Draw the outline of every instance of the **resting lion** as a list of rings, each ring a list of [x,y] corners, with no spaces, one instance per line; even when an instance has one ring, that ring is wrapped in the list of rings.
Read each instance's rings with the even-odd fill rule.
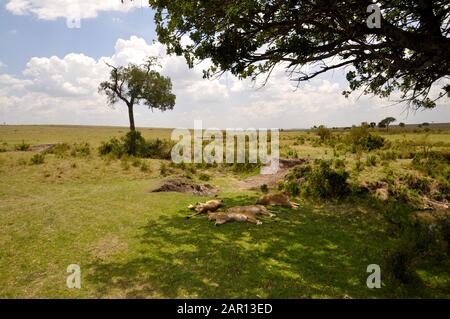
[[[265,215],[271,217],[276,216],[268,210],[264,206],[260,205],[253,205],[249,206],[243,206],[233,207],[229,209],[224,212],[220,212],[216,213],[208,212],[208,221],[215,221],[215,226],[224,224],[229,221],[248,222],[259,225],[263,223],[256,218],[257,215]]]
[[[212,200],[205,203],[197,203],[194,205],[189,205],[188,208],[196,211],[196,213],[192,215],[187,217],[189,219],[198,215],[203,214],[208,212],[214,212],[218,210],[219,208],[223,206],[223,200],[219,200],[215,199],[217,200]]]
[[[285,207],[288,208],[297,209],[299,206],[299,204],[291,202],[289,198],[286,194],[281,193],[277,193],[275,194],[271,194],[265,195],[258,199],[256,203],[256,204],[260,205],[279,206]]]

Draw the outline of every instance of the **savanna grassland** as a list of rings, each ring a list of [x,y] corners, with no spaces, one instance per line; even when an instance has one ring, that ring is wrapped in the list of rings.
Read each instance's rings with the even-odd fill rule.
[[[281,153],[283,158],[306,159],[306,163],[293,167],[282,180],[271,181],[265,185],[258,185],[258,167],[224,167],[212,165],[175,165],[155,153],[139,158],[115,152],[128,129],[115,127],[39,126],[0,126],[0,298],[340,298],[450,298],[450,271],[448,199],[449,195],[450,127],[392,128],[388,130],[373,130],[365,128],[281,132]],[[217,228],[203,216],[188,220],[188,205],[206,199],[183,193],[154,193],[150,192],[167,180],[177,177],[199,184],[208,183],[218,187],[227,207],[254,203],[263,192],[287,191],[301,206],[298,210],[274,207],[278,217],[272,219],[264,218],[261,226],[244,223],[229,223]],[[368,289],[366,284],[368,264],[380,264],[382,271],[382,289]],[[67,267],[71,264],[80,264],[82,277],[81,290],[66,287]],[[171,129],[141,129],[142,137],[149,141],[170,139]],[[153,142],[144,146],[166,152],[163,142]],[[248,179],[256,182],[253,188],[242,187]]]

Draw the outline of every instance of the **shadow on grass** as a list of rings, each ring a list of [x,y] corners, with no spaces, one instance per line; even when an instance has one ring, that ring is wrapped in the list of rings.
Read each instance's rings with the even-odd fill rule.
[[[190,212],[186,210],[169,213],[165,216],[148,222],[141,230],[138,252],[117,261],[96,262],[89,265],[87,279],[95,288],[97,297],[117,296],[131,298],[161,297],[166,298],[296,298],[329,297],[342,298],[346,295],[359,298],[394,297],[398,294],[388,287],[373,291],[366,287],[367,265],[382,263],[382,251],[386,246],[387,239],[379,220],[368,214],[364,214],[352,205],[347,212],[336,211],[336,207],[325,205],[321,207],[307,206],[298,210],[278,209],[278,217],[274,219],[263,218],[263,226],[257,226],[245,223],[230,223],[217,227],[204,216],[189,220],[185,218]],[[242,196],[225,199],[226,207],[254,203],[254,198]]]

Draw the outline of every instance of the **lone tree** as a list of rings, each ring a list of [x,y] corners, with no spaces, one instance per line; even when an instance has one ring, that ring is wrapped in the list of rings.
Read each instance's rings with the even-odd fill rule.
[[[387,130],[389,129],[389,125],[395,122],[396,120],[396,119],[392,117],[388,117],[384,119],[377,125],[381,128],[386,128]]]
[[[397,89],[402,93],[400,99],[415,108],[431,108],[436,106],[436,100],[450,96],[450,85],[448,81],[450,73],[450,0],[378,0],[379,7],[374,6],[372,0],[279,0],[267,1],[245,0],[216,0],[202,1],[180,0],[149,0],[150,4],[156,11],[155,19],[159,41],[168,46],[169,53],[184,55],[191,67],[199,60],[211,59],[212,67],[204,72],[206,77],[227,71],[242,78],[253,77],[264,73],[269,74],[277,64],[285,64],[292,77],[298,81],[307,81],[331,70],[348,67],[347,77],[350,89],[345,94],[361,89],[364,93],[387,97]],[[442,89],[435,95],[429,93],[434,84]],[[191,39],[191,43],[185,40],[186,36]]]
[[[130,64],[127,66],[116,67],[108,64],[111,69],[109,81],[102,82],[99,86],[99,93],[105,93],[109,104],[113,105],[122,100],[127,105],[131,132],[136,132],[134,117],[134,106],[142,103],[147,106],[152,110],[157,109],[164,111],[174,109],[176,97],[172,92],[172,83],[170,78],[163,76],[152,68],[158,63],[156,58],[149,58],[147,62],[143,65]]]

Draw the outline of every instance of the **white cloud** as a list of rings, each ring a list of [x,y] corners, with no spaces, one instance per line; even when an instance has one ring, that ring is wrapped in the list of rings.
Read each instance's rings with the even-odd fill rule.
[[[219,80],[204,80],[202,70],[207,63],[189,69],[182,57],[166,56],[164,47],[160,43],[149,44],[142,38],[133,36],[128,39],[117,39],[114,55],[97,59],[81,54],[72,53],[62,57],[33,57],[28,62],[21,78],[0,73],[0,122],[19,124],[79,124],[102,125],[128,125],[127,109],[119,104],[113,109],[107,106],[105,98],[97,93],[97,88],[100,82],[108,78],[109,70],[105,62],[117,65],[125,65],[129,63],[142,63],[147,56],[161,56],[162,73],[171,77],[177,97],[176,109],[164,113],[158,112],[151,112],[144,107],[136,107],[136,121],[138,126],[157,127],[192,127],[195,119],[204,120],[205,127],[266,127],[303,128],[321,124],[332,126],[346,126],[364,121],[377,121],[386,116],[393,116],[405,122],[443,121],[450,118],[449,108],[442,105],[438,110],[422,112],[405,120],[406,113],[401,115],[402,107],[386,107],[392,104],[388,101],[363,96],[359,99],[354,96],[349,99],[344,98],[341,93],[346,87],[341,78],[318,78],[297,88],[296,83],[288,80],[282,67],[276,69],[266,86],[262,87],[250,81],[239,81],[231,75],[225,75]]]
[[[125,12],[141,6],[141,2],[127,0],[122,4],[120,0],[9,0],[6,5],[6,9],[16,15],[34,15],[43,20],[54,20],[61,17],[69,19],[76,18],[84,19],[97,17],[98,13],[104,11],[120,11]]]

